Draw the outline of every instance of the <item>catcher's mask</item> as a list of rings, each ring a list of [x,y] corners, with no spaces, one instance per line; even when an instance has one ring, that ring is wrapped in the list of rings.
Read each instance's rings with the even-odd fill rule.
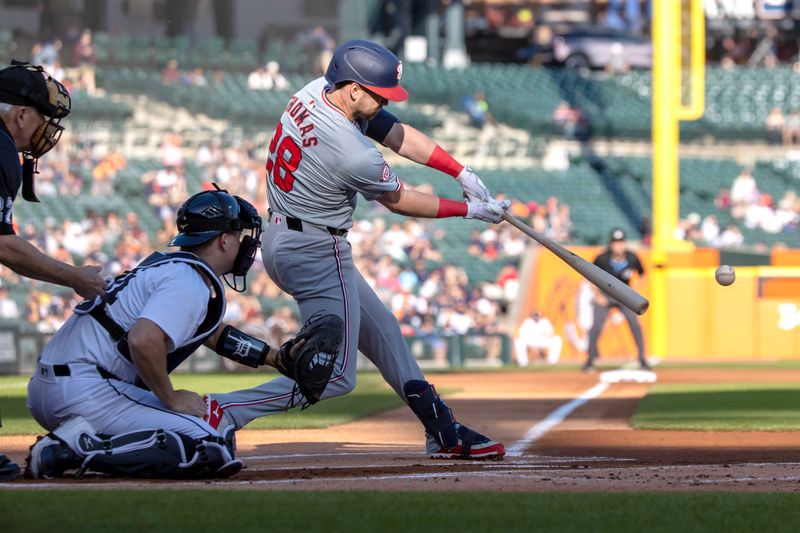
[[[26,201],[39,202],[35,192],[33,175],[38,172],[37,165],[38,159],[52,149],[59,141],[64,128],[60,123],[71,111],[71,98],[65,87],[42,68],[27,62],[12,60],[12,66],[0,70],[0,102],[33,107],[48,120],[33,133],[30,143],[30,149],[23,152],[23,168],[22,195]]]
[[[172,239],[169,246],[191,247],[202,244],[227,231],[235,231],[250,232],[244,235],[240,243],[239,250],[231,270],[223,275],[226,284],[235,291],[242,292],[246,289],[246,276],[253,263],[260,244],[260,236],[262,229],[262,220],[254,206],[240,197],[231,194],[214,184],[216,190],[200,192],[192,196],[183,203],[177,213],[177,225],[179,233]]]

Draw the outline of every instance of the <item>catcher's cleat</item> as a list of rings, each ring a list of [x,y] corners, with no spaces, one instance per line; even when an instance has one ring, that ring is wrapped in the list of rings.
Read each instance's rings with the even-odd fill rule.
[[[19,476],[20,472],[20,467],[16,464],[11,461],[6,455],[0,453],[0,482],[11,481],[15,479]]]
[[[428,436],[427,443],[427,452],[432,459],[452,459],[475,460],[502,460],[505,454],[505,449],[503,444],[492,440],[482,434],[478,433],[459,423],[457,423],[458,442],[455,446],[448,448],[441,447],[432,437]]]
[[[226,478],[231,477],[237,474],[243,467],[243,462],[237,459],[235,459],[228,462],[219,468],[215,473],[215,478]]]
[[[24,473],[24,477],[28,479],[51,479],[62,476],[66,470],[74,469],[80,466],[80,460],[74,452],[62,441],[49,434],[38,437],[36,442],[30,447],[29,454],[26,460],[26,465]]]

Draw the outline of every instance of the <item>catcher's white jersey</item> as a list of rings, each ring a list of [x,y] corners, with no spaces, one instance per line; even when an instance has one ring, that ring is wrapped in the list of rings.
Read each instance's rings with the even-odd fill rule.
[[[314,224],[346,230],[352,226],[352,214],[356,204],[356,194],[361,193],[367,200],[374,200],[389,192],[398,190],[400,186],[396,173],[390,168],[371,140],[364,135],[361,125],[348,120],[344,113],[330,102],[326,93],[330,87],[323,77],[308,84],[291,98],[281,118],[269,147],[270,156],[267,162],[267,178],[269,205],[273,210]]]
[[[190,340],[206,316],[210,291],[200,273],[187,263],[171,262],[155,267],[132,271],[128,277],[120,276],[107,288],[106,313],[127,332],[141,318],[148,319],[160,327],[168,337],[168,351],[182,346]],[[74,313],[56,333],[43,350],[40,361],[49,364],[88,363],[104,368],[124,381],[133,382],[137,375],[132,363],[119,354],[110,335],[92,316]]]

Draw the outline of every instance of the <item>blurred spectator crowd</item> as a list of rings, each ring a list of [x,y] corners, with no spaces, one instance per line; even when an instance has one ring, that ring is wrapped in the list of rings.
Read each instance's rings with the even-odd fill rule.
[[[722,188],[714,201],[715,207],[721,211],[729,213],[733,220],[723,228],[715,214],[710,214],[704,217],[697,213],[691,213],[685,218],[680,220],[674,236],[679,239],[692,241],[702,245],[717,247],[739,247],[746,244],[753,245],[757,248],[766,248],[765,243],[746,243],[740,227],[742,225],[751,230],[761,230],[772,235],[800,231],[800,199],[794,189],[787,189],[776,203],[770,194],[759,191],[756,179],[749,168],[744,168],[733,181],[731,187]],[[784,246],[778,241],[775,246]]]

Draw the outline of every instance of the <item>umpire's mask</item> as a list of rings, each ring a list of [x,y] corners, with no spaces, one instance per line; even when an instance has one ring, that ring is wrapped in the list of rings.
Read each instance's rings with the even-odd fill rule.
[[[177,225],[179,232],[168,246],[193,247],[202,244],[227,231],[242,231],[244,235],[240,243],[239,250],[231,270],[223,275],[226,284],[235,291],[242,292],[246,289],[246,276],[253,263],[259,247],[262,221],[255,207],[245,200],[220,189],[214,184],[217,190],[200,192],[187,199],[177,211]]]
[[[23,152],[23,169],[22,194],[25,201],[38,202],[35,192],[33,177],[38,172],[37,165],[38,159],[52,149],[59,141],[64,128],[60,123],[71,111],[71,99],[66,87],[41,68],[28,62],[12,60],[12,66],[0,70],[0,102],[17,105],[34,107],[48,120],[33,133],[30,143],[30,149]]]

